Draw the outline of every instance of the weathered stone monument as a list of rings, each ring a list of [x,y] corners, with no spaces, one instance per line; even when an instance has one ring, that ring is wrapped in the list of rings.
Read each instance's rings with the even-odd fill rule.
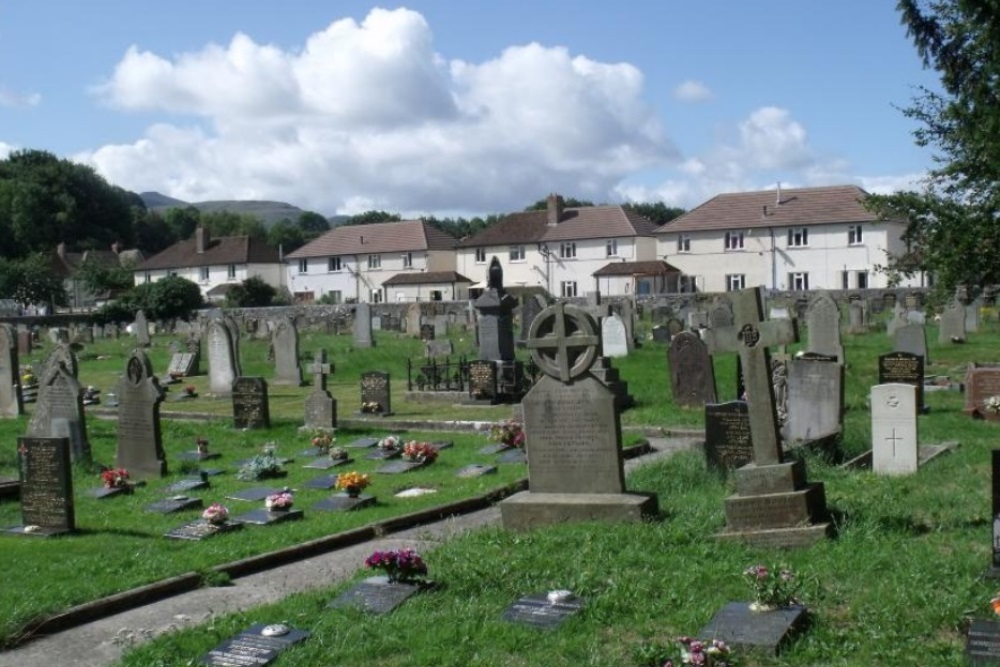
[[[628,356],[629,350],[628,337],[625,324],[621,317],[613,313],[601,320],[602,355],[611,358],[624,357]]]
[[[894,343],[894,351],[911,353],[921,356],[924,360],[925,365],[931,363],[928,352],[928,348],[925,327],[921,324],[912,323],[901,326],[896,329],[893,337]]]
[[[671,338],[668,355],[671,384],[674,401],[677,406],[699,408],[717,402],[716,386],[713,366],[707,347],[698,335],[691,332],[682,332]]]
[[[231,393],[233,408],[233,418],[234,428],[241,429],[247,429],[270,428],[268,387],[265,379],[261,377],[242,376],[234,380]]]
[[[140,309],[137,311],[135,320],[133,324],[133,332],[136,337],[136,344],[143,347],[149,347],[151,343],[149,325],[144,311]]]
[[[964,342],[966,337],[966,311],[965,306],[956,301],[952,301],[943,310],[940,317],[938,343],[960,342]]]
[[[91,451],[86,429],[86,419],[83,404],[83,389],[71,370],[76,368],[76,358],[68,346],[58,345],[46,359],[41,377],[36,407],[27,428],[27,436],[46,438],[68,438],[70,443],[70,453],[73,463],[91,463]]]
[[[7,324],[0,324],[0,417],[15,417],[24,414],[23,400],[20,388],[19,360],[17,343],[14,328]]]
[[[727,528],[719,537],[740,539],[758,545],[794,547],[813,543],[828,535],[829,528],[823,483],[807,483],[805,465],[802,460],[784,461],[779,438],[769,346],[795,342],[797,338],[795,320],[764,320],[760,288],[754,288],[733,293],[734,326],[704,331],[709,349],[713,354],[726,351],[739,353],[744,376],[754,461],[736,471],[736,493],[725,500]]]
[[[274,385],[293,386],[297,387],[303,384],[302,374],[298,359],[299,355],[299,338],[297,329],[293,320],[286,316],[278,318],[271,335],[271,343],[274,351],[275,365],[275,376],[272,381]]]
[[[840,435],[844,410],[844,366],[836,361],[832,355],[828,358],[797,358],[787,361],[787,420],[783,433],[789,446],[811,442],[827,441]]]
[[[522,400],[528,457],[530,490],[513,495],[501,503],[503,525],[509,529],[522,530],[564,521],[635,521],[657,513],[656,495],[626,493],[622,460],[620,416],[614,395],[588,371],[599,353],[600,339],[595,322],[580,308],[558,303],[543,310],[532,324],[527,345],[535,362],[545,374]]]
[[[884,384],[872,387],[871,394],[872,441],[872,467],[875,474],[890,475],[916,474],[918,468],[918,440],[917,397],[915,388],[908,384]]]
[[[819,291],[811,300],[808,305],[807,312],[808,351],[825,355],[835,356],[839,363],[844,364],[844,355],[841,337],[839,308],[836,302],[827,291]]]
[[[374,346],[374,340],[372,334],[372,313],[370,304],[363,302],[356,305],[354,316],[353,332],[354,338],[354,346],[360,348],[369,348]]]
[[[167,473],[166,456],[163,447],[160,420],[160,405],[164,398],[164,392],[154,374],[150,360],[142,349],[136,348],[130,354],[125,371],[115,388],[119,401],[118,413],[116,466],[127,469],[132,476],[141,479],[159,478]]]
[[[479,313],[479,356],[480,360],[505,361],[513,360],[515,356],[512,313],[518,301],[508,294],[503,285],[503,271],[498,259],[493,256],[489,269],[488,288],[473,304]]]
[[[18,461],[22,525],[8,528],[7,532],[22,535],[49,536],[73,531],[75,527],[75,514],[69,441],[65,438],[23,437],[18,439]]]
[[[327,353],[325,349],[321,349],[315,352],[313,363],[308,367],[314,378],[313,387],[305,402],[305,426],[314,429],[331,430],[337,427],[337,403],[327,388],[327,377],[333,370],[332,365],[327,362]]]
[[[209,385],[209,391],[216,396],[231,396],[233,382],[240,373],[236,348],[231,330],[228,324],[220,318],[213,318],[208,322],[206,334],[207,346]]]

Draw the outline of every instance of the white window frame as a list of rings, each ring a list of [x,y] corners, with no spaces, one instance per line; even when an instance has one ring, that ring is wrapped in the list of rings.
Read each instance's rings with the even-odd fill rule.
[[[229,264],[227,268],[227,280],[235,280],[237,276],[237,269],[235,264]]]
[[[787,248],[808,247],[808,227],[798,227],[796,228],[789,228],[787,234]]]
[[[509,262],[525,262],[525,245],[511,245],[509,248]]]
[[[788,275],[788,290],[793,291],[809,291],[809,272],[790,272]]]
[[[342,290],[331,290],[327,293],[330,297],[330,302],[335,305],[338,305],[342,303]]]
[[[413,268],[413,252],[405,252],[401,254],[402,262],[402,267],[405,269]]]
[[[848,226],[848,245],[854,246],[857,245],[863,245],[863,225],[859,223]]]
[[[744,231],[725,231],[724,244],[725,250],[729,251],[736,250],[742,250],[744,247]]]
[[[145,271],[143,275],[143,283],[147,283],[151,282],[151,272],[149,271]]]
[[[298,272],[301,276],[301,274],[308,274],[308,258],[300,258],[298,261]]]
[[[343,269],[342,257],[338,256],[332,256],[328,258],[328,264],[327,271],[330,273],[334,273],[341,272]]]
[[[560,242],[559,255],[561,259],[576,259],[576,243],[573,241]]]
[[[577,281],[561,281],[560,286],[561,296],[564,298],[571,298],[577,296]]]
[[[617,239],[609,239],[606,243],[606,257],[614,257],[618,256],[618,248]]]
[[[382,303],[382,292],[381,288],[374,288],[369,290],[369,301],[372,303]]]
[[[478,247],[475,250],[475,260],[474,260],[476,264],[486,264],[486,249]]]
[[[686,253],[691,252],[691,236],[688,234],[679,234],[677,238],[677,253]]]
[[[201,266],[203,267],[199,267],[199,277],[201,282],[206,283],[210,280],[210,267],[206,266]]]
[[[368,270],[376,270],[381,268],[381,254],[368,254],[367,257],[367,266]]]
[[[745,274],[727,274],[725,277],[726,291],[737,291],[745,289],[746,282],[745,278]]]

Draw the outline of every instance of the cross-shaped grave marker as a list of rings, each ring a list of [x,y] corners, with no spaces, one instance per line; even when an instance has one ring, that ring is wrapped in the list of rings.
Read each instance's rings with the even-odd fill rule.
[[[779,437],[770,359],[769,347],[796,342],[798,337],[795,319],[765,321],[760,288],[752,288],[733,293],[731,297],[734,314],[734,326],[704,330],[702,336],[712,355],[722,352],[738,352],[744,377],[754,455],[754,462],[757,466],[782,463],[782,457]]]
[[[893,459],[896,455],[896,443],[905,439],[896,435],[896,429],[893,427],[891,435],[885,438],[885,440],[892,443],[892,449]]]
[[[544,317],[538,316],[532,324],[526,344],[536,364],[547,374],[565,383],[588,371],[595,359],[600,342],[600,337],[594,329],[594,325],[584,310],[570,305],[559,302],[550,307],[551,311],[543,311]]]
[[[333,372],[333,365],[327,362],[327,353],[324,347],[314,353],[314,362],[306,369],[314,375],[314,382],[313,391],[319,393],[327,391],[327,376]]]

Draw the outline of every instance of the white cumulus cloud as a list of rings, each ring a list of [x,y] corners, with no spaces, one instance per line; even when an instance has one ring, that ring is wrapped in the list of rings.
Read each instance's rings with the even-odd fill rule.
[[[37,106],[41,101],[41,95],[37,93],[19,93],[12,91],[0,86],[0,106],[11,108],[21,108]]]
[[[714,96],[712,92],[703,82],[692,80],[688,80],[683,82],[674,89],[673,93],[675,98],[684,102],[701,102],[709,100]]]

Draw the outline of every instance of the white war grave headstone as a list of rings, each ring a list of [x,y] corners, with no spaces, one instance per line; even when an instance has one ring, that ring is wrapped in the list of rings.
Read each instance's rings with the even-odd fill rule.
[[[918,445],[917,390],[912,384],[891,383],[873,386],[871,390],[872,448],[872,465],[874,473],[885,475],[901,475],[917,473],[918,468]]]

